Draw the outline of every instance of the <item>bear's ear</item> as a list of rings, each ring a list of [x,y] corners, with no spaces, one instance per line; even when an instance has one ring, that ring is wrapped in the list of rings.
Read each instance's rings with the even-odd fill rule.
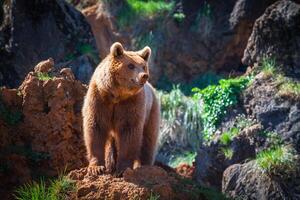
[[[110,51],[110,53],[114,56],[116,57],[121,56],[124,54],[124,49],[121,43],[117,42],[116,42],[111,46]]]
[[[145,47],[141,50],[140,50],[138,54],[146,61],[148,61],[151,55],[151,48],[148,46]]]

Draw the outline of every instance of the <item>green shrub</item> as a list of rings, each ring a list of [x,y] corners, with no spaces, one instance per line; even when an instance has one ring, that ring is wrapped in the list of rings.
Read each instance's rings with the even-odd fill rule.
[[[256,159],[257,166],[265,173],[270,175],[287,176],[288,176],[294,173],[298,170],[298,159],[297,155],[295,151],[292,147],[288,146],[280,145],[281,146],[276,146],[263,151],[257,154]]]
[[[201,116],[203,122],[204,132],[204,136],[206,140],[212,139],[212,135],[216,130],[217,127],[227,112],[228,108],[238,103],[240,93],[248,86],[252,78],[253,77],[246,77],[242,76],[242,77],[231,79],[224,79],[220,80],[218,85],[212,85],[205,88],[206,89],[193,88],[194,95],[194,99],[201,99],[203,102],[203,107],[202,111]]]
[[[37,72],[37,78],[42,81],[52,80],[54,78],[51,76],[47,73],[41,72]]]
[[[15,198],[18,200],[63,200],[66,198],[66,194],[69,192],[74,190],[75,186],[75,184],[64,176],[61,176],[56,179],[52,181],[51,180],[48,186],[43,179],[38,182],[33,182],[25,185],[21,187],[16,190]]]

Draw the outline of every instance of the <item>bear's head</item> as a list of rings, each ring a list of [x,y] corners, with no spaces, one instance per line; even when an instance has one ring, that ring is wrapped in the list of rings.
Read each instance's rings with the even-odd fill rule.
[[[151,49],[147,46],[142,49],[143,50],[137,51],[125,51],[123,47],[120,43],[117,42],[112,45],[110,49],[111,63],[110,70],[113,75],[114,81],[116,85],[120,88],[126,93],[134,93],[142,88],[149,78],[149,74],[148,63],[151,53]]]

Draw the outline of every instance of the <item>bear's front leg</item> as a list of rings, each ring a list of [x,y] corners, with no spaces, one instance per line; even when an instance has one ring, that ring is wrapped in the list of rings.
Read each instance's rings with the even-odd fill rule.
[[[83,118],[83,123],[84,139],[87,152],[87,158],[89,162],[88,173],[91,175],[98,175],[104,173],[105,169],[105,147],[109,134],[109,130],[107,125],[106,120],[102,115],[97,112],[98,108],[91,103],[90,102],[89,106],[85,107]]]
[[[135,168],[140,167],[141,163],[140,158],[142,139],[143,128],[141,127],[134,127],[134,125],[131,126],[126,123],[117,130],[116,136],[117,159],[116,168],[117,174],[123,173],[127,168]]]

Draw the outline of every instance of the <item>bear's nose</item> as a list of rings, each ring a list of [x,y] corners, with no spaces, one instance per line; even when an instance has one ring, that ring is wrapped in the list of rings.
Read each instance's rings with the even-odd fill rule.
[[[149,77],[150,76],[146,73],[143,73],[139,75],[139,83],[141,84],[145,84],[147,81]]]
[[[145,73],[144,72],[141,76],[141,79],[147,80],[149,77],[149,75]]]

